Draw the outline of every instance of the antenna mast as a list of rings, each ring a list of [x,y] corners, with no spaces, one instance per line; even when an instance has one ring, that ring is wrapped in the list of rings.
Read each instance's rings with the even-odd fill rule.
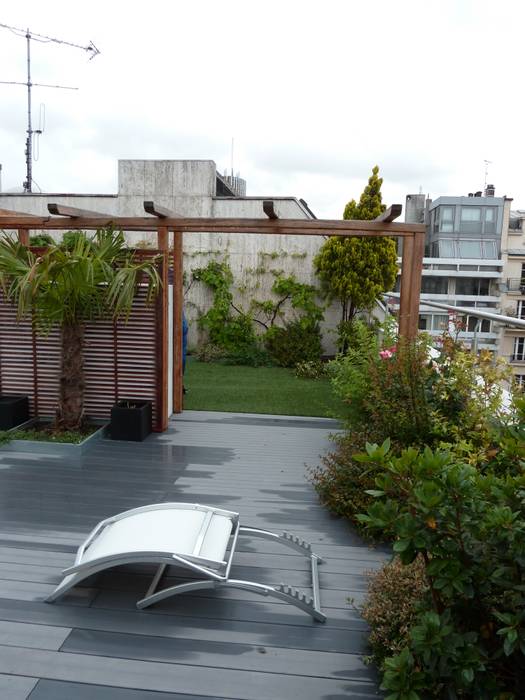
[[[489,168],[487,167],[493,162],[486,159],[484,159],[485,169],[484,176],[485,174],[484,183],[484,191],[485,191],[487,187],[488,173]]]
[[[91,53],[90,60],[100,53],[96,46],[91,41],[88,46],[83,46],[66,41],[33,32],[30,32],[29,28],[25,30],[1,23],[0,27],[11,31],[19,36],[23,36],[26,38],[27,54],[27,78],[26,82],[0,80],[0,83],[5,84],[25,85],[27,88],[27,132],[25,153],[26,169],[26,179],[23,184],[24,192],[28,193],[32,192],[32,186],[33,134],[41,135],[43,129],[32,129],[32,120],[31,87],[36,86],[54,88],[75,90],[79,88],[67,86],[32,83],[31,78],[31,40],[38,41],[44,43],[52,42],[84,50]]]

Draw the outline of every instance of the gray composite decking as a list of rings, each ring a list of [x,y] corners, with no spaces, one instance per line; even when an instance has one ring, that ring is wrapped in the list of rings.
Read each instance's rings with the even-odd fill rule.
[[[380,697],[376,673],[362,662],[366,649],[366,626],[347,599],[361,600],[365,585],[364,570],[378,567],[386,555],[363,544],[343,522],[332,517],[319,504],[305,473],[305,463],[315,467],[319,455],[329,447],[328,436],[338,425],[330,420],[186,411],[171,421],[169,431],[138,444],[103,440],[79,460],[0,450],[0,700],[197,700],[215,698],[251,700],[320,700],[367,699]],[[314,544],[314,550],[327,559],[320,567],[321,601],[329,621],[318,624],[293,607],[239,590],[208,591],[177,597],[141,612],[134,605],[147,588],[154,567],[142,565],[121,567],[92,578],[52,606],[42,602],[60,580],[60,570],[72,564],[77,547],[97,521],[131,507],[162,501],[189,501],[219,506],[240,512],[242,524],[292,532]],[[277,544],[241,538],[231,576],[272,584],[288,583],[301,588],[309,585],[309,560]]]

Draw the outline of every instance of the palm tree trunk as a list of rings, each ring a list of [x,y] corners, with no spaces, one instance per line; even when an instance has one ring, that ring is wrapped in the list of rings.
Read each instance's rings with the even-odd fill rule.
[[[62,350],[59,400],[56,414],[55,427],[60,430],[78,430],[82,427],[84,408],[84,357],[83,353],[84,339],[84,327],[82,323],[76,324],[63,324],[61,328],[61,346]]]

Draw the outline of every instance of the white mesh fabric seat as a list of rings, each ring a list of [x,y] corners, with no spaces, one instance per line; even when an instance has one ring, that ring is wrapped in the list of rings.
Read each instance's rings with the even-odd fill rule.
[[[285,600],[302,609],[317,620],[322,621],[326,619],[320,608],[317,564],[323,560],[312,552],[310,545],[287,533],[281,535],[260,529],[240,526],[238,513],[198,504],[182,503],[160,503],[129,510],[102,521],[96,526],[79,549],[73,566],[63,571],[64,579],[46,601],[53,602],[82,580],[102,570],[123,564],[140,563],[158,564],[158,569],[144,598],[138,601],[137,606],[143,608],[170,596],[189,591],[228,585]],[[311,561],[313,598],[308,598],[291,587],[283,584],[273,587],[250,581],[242,581],[228,578],[239,534],[276,540],[309,556]],[[204,579],[156,590],[165,570],[170,565],[184,567],[202,575]]]

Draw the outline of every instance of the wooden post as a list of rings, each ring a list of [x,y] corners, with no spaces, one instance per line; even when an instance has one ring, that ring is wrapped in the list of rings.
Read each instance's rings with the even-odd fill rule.
[[[414,233],[413,238],[414,243],[413,247],[412,266],[410,292],[410,306],[407,331],[407,336],[410,340],[416,338],[418,333],[420,298],[423,263],[425,239],[425,234],[423,233]]]
[[[400,305],[398,325],[399,325],[399,336],[412,340],[417,336],[418,328],[421,282],[423,264],[425,233],[416,231],[412,236],[405,238],[403,242]]]
[[[400,338],[408,338],[408,334],[410,311],[410,293],[413,269],[412,264],[414,253],[414,238],[411,236],[403,239],[402,261],[400,291],[400,301],[398,323],[398,330]]]
[[[183,298],[183,234],[179,231],[174,231],[173,266],[173,412],[178,413],[182,412],[183,406],[183,383],[182,330]]]
[[[18,239],[21,244],[27,247],[30,243],[30,234],[28,229],[18,229]]]
[[[167,429],[169,420],[168,393],[168,358],[169,338],[168,334],[169,330],[168,318],[169,308],[169,282],[168,278],[169,258],[169,237],[168,228],[160,225],[157,231],[157,245],[162,254],[162,288],[160,292],[161,298],[161,323],[158,331],[160,335],[160,349],[158,360],[160,363],[160,371],[158,375],[160,384],[159,399],[159,404],[158,408],[159,414],[157,422],[160,430],[163,431]]]

